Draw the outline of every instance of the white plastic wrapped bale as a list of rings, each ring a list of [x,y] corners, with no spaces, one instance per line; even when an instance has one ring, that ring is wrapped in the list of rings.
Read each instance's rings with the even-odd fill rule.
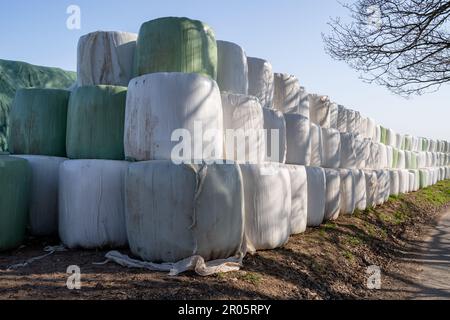
[[[375,138],[376,130],[376,125],[375,121],[371,118],[367,118],[367,124],[366,133],[366,137],[373,140]]]
[[[344,106],[340,105],[338,105],[338,113],[337,128],[339,132],[343,133],[347,133],[347,112]]]
[[[355,181],[354,176],[352,170],[348,169],[339,169],[341,181],[340,190],[340,214],[345,215],[353,214],[356,208]]]
[[[386,146],[387,165],[387,168],[393,168],[393,147],[391,146]]]
[[[429,173],[428,169],[421,169],[419,170],[420,178],[420,189],[425,188],[429,186]]]
[[[427,159],[426,154],[425,152],[419,152],[417,156],[417,165],[419,169],[421,168],[425,168],[426,166],[426,161],[427,163],[426,157]]]
[[[378,187],[376,199],[376,201],[375,201],[377,205],[381,205],[387,201],[388,201],[390,194],[390,177],[389,170],[376,170]]]
[[[339,217],[340,211],[340,173],[338,169],[324,169],[326,177],[326,190],[325,211],[324,220],[327,221],[331,220],[335,220]]]
[[[375,129],[375,133],[374,142],[379,143],[381,143],[381,127],[380,125],[376,125]]]
[[[399,182],[399,174],[398,170],[394,169],[393,170],[389,170],[390,178],[390,195],[393,196],[398,196],[399,194],[400,187]]]
[[[386,136],[386,144],[390,146],[395,147],[396,145],[396,138],[397,136],[395,132],[391,129],[387,129]]]
[[[369,158],[370,154],[370,144],[368,140],[363,138],[362,135],[357,135],[354,140],[355,146],[356,163],[355,165],[357,169],[363,169],[366,167],[367,159]]]
[[[272,162],[276,162],[285,163],[287,154],[287,130],[285,118],[281,112],[276,110],[267,108],[263,108],[264,125],[264,129],[266,130],[265,142],[266,156],[266,161]]]
[[[378,192],[378,188],[377,175],[376,171],[372,170],[364,170],[365,179],[366,185],[366,206],[368,207],[372,207],[376,205],[376,199]]]
[[[27,160],[30,165],[32,174],[29,207],[29,226],[31,235],[36,236],[50,236],[58,234],[58,203],[59,181],[59,165],[68,159],[65,158],[29,155],[16,155],[15,157],[21,158]]]
[[[414,177],[414,182],[413,189],[410,191],[414,192],[419,190],[420,188],[420,175],[419,170],[415,169],[413,170],[409,170],[410,173],[413,173]]]
[[[96,85],[104,85],[127,86],[133,75],[133,65],[136,48],[137,34],[122,32],[106,32],[101,31],[90,33],[81,37],[78,43],[77,81],[79,86]]]
[[[125,189],[126,215],[126,225],[131,251],[136,255],[144,260],[154,262],[175,262],[197,255],[202,257],[205,261],[228,258],[242,252],[244,228],[244,206],[242,177],[238,166],[234,164],[218,165],[176,165],[169,161],[148,161],[130,164],[126,174]]]
[[[290,114],[286,114],[285,117],[286,124],[287,150],[286,162],[290,164],[305,165],[310,165],[311,161],[311,128],[309,119],[301,115]]]
[[[274,86],[274,75],[273,71],[272,66],[268,61],[262,59],[250,57],[247,59],[248,65],[248,76],[249,84],[248,91],[249,95],[255,96],[259,99],[262,106],[269,108],[273,108]]]
[[[349,109],[346,110],[347,114],[347,132],[354,133],[356,134],[356,111]]]
[[[400,134],[398,133],[396,134],[395,143],[396,141],[395,146],[397,149],[401,149],[402,147],[403,136]]]
[[[222,92],[221,97],[222,97],[223,115],[225,135],[225,159],[230,160],[234,160],[239,162],[260,163],[265,162],[265,150],[264,121],[263,110],[257,98],[249,96]]]
[[[341,144],[341,148],[340,167],[343,168],[351,169],[355,169],[357,164],[356,153],[356,149],[355,136],[351,133],[341,133],[340,136]]]
[[[339,168],[340,164],[341,151],[340,134],[338,130],[332,129],[322,128],[323,153],[322,162],[322,166],[326,168]]]
[[[258,165],[252,165],[246,164],[241,166],[244,185],[246,223],[245,224],[246,235],[248,243],[249,251],[272,249],[283,246],[288,240],[291,230],[290,226],[291,208],[292,203],[290,175],[288,169],[282,166],[270,164]]]
[[[380,165],[380,156],[379,143],[374,142],[367,139],[364,141],[368,141],[369,149],[369,154],[366,161],[366,168],[373,169],[379,169]]]
[[[243,48],[236,44],[228,41],[217,41],[218,63],[217,82],[221,91],[231,92],[231,93],[247,95],[248,93],[248,69],[247,58]]]
[[[223,115],[220,91],[215,81],[208,77],[199,74],[173,73],[156,73],[145,75],[134,79],[129,83],[126,108],[124,145],[126,158],[139,161],[148,160],[163,160],[174,159],[178,162],[192,162],[192,160],[211,159],[223,159]]]
[[[327,96],[315,94],[309,94],[310,112],[310,120],[321,127],[330,128],[330,107],[331,103],[329,97]]]
[[[355,208],[358,210],[362,211],[366,209],[367,207],[366,183],[364,171],[362,170],[356,169],[358,170],[352,170],[352,172],[354,177],[355,187]]]
[[[387,146],[384,144],[381,143],[378,145],[380,158],[380,163],[379,167],[382,169],[388,168],[388,163]]]
[[[310,133],[311,143],[311,160],[310,165],[316,167],[318,167],[322,166],[323,152],[323,146],[322,131],[320,126],[313,123],[311,123]]]
[[[432,153],[430,152],[426,152],[426,167],[432,167],[432,161],[433,161],[432,157]]]
[[[300,93],[299,104],[298,113],[303,116],[309,118],[310,118],[310,112],[309,99],[309,95],[308,93],[304,87],[300,87]]]
[[[408,135],[405,135],[403,138],[402,149],[407,151],[411,151],[412,149],[412,136]]]
[[[315,227],[319,226],[323,223],[325,215],[326,184],[326,179],[325,172],[323,168],[313,167],[306,167],[307,172],[308,192],[308,201],[307,224],[308,227]]]
[[[290,227],[290,234],[299,234],[305,232],[307,225],[307,210],[308,190],[306,169],[304,166],[290,165],[286,165],[286,167],[289,171],[291,184],[291,204]]]
[[[450,179],[450,167],[446,167],[446,179]]]
[[[122,247],[127,245],[127,235],[125,225],[124,190],[124,180],[126,171],[128,167],[128,162],[122,161],[94,160],[76,160],[63,162],[60,166],[59,195],[59,234],[62,241],[69,248],[80,248],[90,249],[108,247]]]
[[[361,125],[360,131],[360,135],[364,138],[368,138],[367,130],[368,124],[368,118],[361,115],[361,122],[360,127]]]
[[[401,169],[403,170],[399,170],[399,192],[400,194],[404,194],[409,192],[409,173],[407,170]]]
[[[330,105],[330,128],[338,130],[338,106],[336,103],[332,102]]]
[[[300,101],[300,84],[298,80],[295,76],[286,74],[276,73],[274,75],[274,90],[273,107],[278,110],[286,114],[291,113],[298,114]]]
[[[363,136],[362,129],[362,122],[363,120],[360,112],[358,111],[356,111],[355,114],[355,133],[359,135]]]
[[[405,169],[406,165],[405,158],[405,151],[401,150],[398,150],[397,168],[398,169]]]
[[[408,171],[409,178],[408,179],[409,184],[408,188],[408,192],[412,192],[414,191],[415,183],[415,174],[412,172]]]

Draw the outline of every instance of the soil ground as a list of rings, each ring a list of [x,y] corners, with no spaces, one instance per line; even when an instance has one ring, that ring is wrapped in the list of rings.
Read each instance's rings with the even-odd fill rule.
[[[59,252],[17,270],[8,270],[8,266],[42,255],[44,246],[60,244],[57,239],[28,239],[25,245],[16,250],[0,254],[0,299],[409,299],[433,297],[450,298],[449,293],[444,288],[449,278],[442,278],[440,283],[430,282],[430,277],[442,275],[448,267],[449,249],[450,216],[445,214],[450,204],[450,179],[418,192],[391,198],[385,205],[342,217],[319,228],[309,229],[306,233],[292,237],[287,245],[277,250],[259,252],[255,255],[246,257],[241,271],[203,278],[192,273],[171,277],[164,273],[127,269],[112,263],[94,266],[93,262],[103,262],[106,251],[75,251]],[[69,265],[78,265],[81,269],[82,290],[68,290],[66,284],[69,275],[66,271]],[[369,289],[367,267],[376,265],[381,270],[381,290]]]

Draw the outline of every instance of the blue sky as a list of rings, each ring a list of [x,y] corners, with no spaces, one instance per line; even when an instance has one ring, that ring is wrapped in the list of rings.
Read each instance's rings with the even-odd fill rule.
[[[1,0],[0,22],[1,37],[0,46],[0,58],[24,61],[35,64],[60,67],[70,70],[76,70],[76,50],[78,38],[85,33],[98,30],[113,30],[137,32],[143,22],[163,16],[185,16],[201,20],[212,26],[218,39],[232,41],[244,47],[248,55],[267,59],[273,64],[275,71],[294,74],[309,91],[328,95],[337,102],[373,118],[379,123],[400,132],[433,138],[450,140],[450,85],[442,86],[439,92],[407,100],[392,94],[383,87],[363,83],[355,72],[344,63],[334,61],[325,54],[321,34],[328,31],[327,21],[331,17],[348,15],[346,11],[334,0],[228,0],[224,1],[202,0],[93,0],[42,0],[38,1],[20,0],[11,1]],[[67,30],[66,25],[66,9],[71,3],[81,7],[81,30]]]

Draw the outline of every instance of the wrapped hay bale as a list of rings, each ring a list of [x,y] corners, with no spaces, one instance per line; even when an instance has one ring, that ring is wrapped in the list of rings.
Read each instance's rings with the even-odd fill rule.
[[[307,172],[308,192],[308,201],[307,224],[308,227],[317,227],[321,225],[324,220],[325,210],[326,188],[326,178],[324,169],[316,167],[306,167]]]
[[[124,146],[126,158],[139,161],[148,160],[174,160],[178,163],[206,159],[221,159],[223,151],[223,118],[221,96],[216,82],[208,77],[193,73],[158,73],[141,76],[130,81],[126,105]]]
[[[291,204],[290,227],[290,235],[299,234],[305,232],[307,225],[308,193],[308,189],[306,169],[304,166],[290,165],[286,165],[290,175],[291,187]]]
[[[67,158],[27,155],[17,155],[14,156],[25,160],[29,163],[31,170],[31,182],[29,208],[29,227],[31,235],[36,236],[52,236],[58,234],[58,205],[59,183],[59,169],[61,164],[68,159]]]
[[[401,169],[403,170],[399,170],[399,192],[400,194],[404,194],[409,192],[409,173],[407,170]]]
[[[240,46],[234,43],[226,41],[217,41],[218,62],[217,81],[219,87],[222,92],[231,92],[229,93],[248,95],[248,67],[246,54]]]
[[[249,95],[255,96],[259,99],[262,106],[269,108],[273,108],[274,88],[274,75],[273,71],[272,66],[268,61],[262,59],[250,57],[247,59],[248,63],[249,75],[248,73],[249,81]]]
[[[221,96],[222,101],[225,137],[225,159],[232,160],[240,162],[261,163],[265,160],[265,150],[264,121],[263,110],[257,98],[250,96],[222,92]]]
[[[390,195],[393,196],[397,196],[399,195],[400,185],[400,179],[398,170],[394,170],[396,169],[392,170],[389,170],[390,178]]]
[[[393,168],[393,147],[391,146],[386,146],[387,163],[387,168]]]
[[[373,140],[375,138],[376,130],[376,125],[375,121],[371,118],[368,118],[367,121],[367,126],[366,130],[367,138],[369,138]]]
[[[31,170],[27,160],[1,155],[0,156],[0,251],[4,251],[12,249],[20,245],[24,239],[27,223],[29,195],[31,176]]]
[[[413,187],[411,191],[414,192],[418,191],[420,188],[420,174],[419,170],[415,169],[417,170],[409,170],[410,173],[413,173],[414,177],[414,183]]]
[[[215,80],[217,76],[217,67],[218,63],[217,50],[217,45],[214,32],[209,26],[200,21],[184,18],[168,17],[154,20],[144,23],[141,27],[139,33],[136,50],[135,66],[136,66],[134,75],[139,76],[153,73],[168,72],[197,73],[208,76]]]
[[[298,112],[301,115],[305,117],[310,118],[310,110],[309,99],[309,95],[305,88],[304,87],[300,87],[300,94]]]
[[[83,36],[79,39],[78,46],[77,69],[77,82],[78,86],[106,85],[123,86],[127,86],[133,75],[134,58],[136,51],[137,34],[124,32],[108,32],[98,31]]]
[[[409,184],[408,187],[408,192],[412,192],[414,191],[415,181],[415,174],[412,172],[408,171],[409,178],[408,179]]]
[[[123,247],[127,245],[127,237],[125,225],[124,186],[125,174],[129,164],[124,161],[96,160],[72,160],[63,162],[60,167],[59,188],[59,234],[62,241],[68,248],[80,248],[91,249],[107,247]]]
[[[10,126],[9,151],[14,154],[31,154],[66,157],[66,141],[67,111],[70,93],[69,91],[53,89],[32,89],[21,89],[17,91],[10,115]]]
[[[310,120],[318,126],[326,128],[330,128],[330,107],[331,103],[329,98],[330,97],[316,94],[309,94],[310,116]]]
[[[332,102],[331,104],[330,102],[330,128],[338,130],[338,106],[336,103]]]
[[[266,164],[262,165],[241,165],[242,174],[244,183],[245,207],[245,231],[250,251],[272,249],[283,246],[288,241],[291,231],[291,222],[290,221],[292,206],[291,184],[289,170],[282,166],[274,164]],[[270,169],[273,174],[267,174]]]
[[[397,169],[405,169],[406,165],[405,152],[404,150],[399,150],[398,152]]]
[[[425,188],[429,186],[429,173],[428,169],[421,169],[419,170],[420,180],[420,184],[419,184],[421,189]]]
[[[363,136],[362,129],[362,122],[363,120],[360,112],[356,111],[355,114],[355,133],[358,135]]]
[[[355,179],[352,170],[348,169],[339,169],[341,181],[340,192],[340,214],[345,215],[349,215],[353,214],[356,208]]]
[[[341,151],[340,134],[338,130],[332,129],[322,128],[323,152],[322,166],[326,168],[339,168],[340,164]]]
[[[313,123],[311,123],[310,133],[311,143],[311,159],[310,166],[317,167],[318,167],[322,166],[323,156],[323,147],[322,132],[321,127]]]
[[[266,131],[265,143],[266,155],[266,161],[284,163],[287,161],[288,143],[293,143],[293,140],[287,141],[287,137],[294,139],[298,138],[297,134],[295,130],[299,130],[300,133],[303,127],[301,123],[294,124],[300,127],[292,127],[293,123],[290,123],[289,134],[287,134],[287,124],[288,122],[286,119],[290,119],[296,118],[295,115],[286,115],[286,118],[283,115],[280,111],[267,108],[263,108],[264,128]]]
[[[386,136],[386,144],[390,146],[395,147],[396,145],[396,137],[397,137],[395,132],[391,129],[387,129]]]
[[[378,187],[377,194],[375,202],[377,205],[381,205],[387,201],[388,201],[390,194],[390,177],[389,170],[376,170]]]
[[[337,127],[338,131],[342,133],[346,133],[348,132],[347,127],[347,112],[344,106],[340,105],[338,105],[338,114]]]
[[[285,114],[292,113],[297,114],[299,113],[300,95],[301,89],[300,84],[298,80],[295,76],[286,74],[278,73],[274,73],[274,88],[273,107],[278,110]]]
[[[377,125],[375,129],[375,137],[374,142],[379,143],[381,143],[382,139],[381,133],[382,135],[382,129],[380,125]]]
[[[380,127],[381,131],[380,142],[381,143],[385,145],[387,144],[387,133],[388,129],[382,126]]]
[[[366,205],[368,208],[376,205],[376,201],[378,193],[378,182],[377,175],[376,171],[372,170],[364,170],[364,173],[366,185]]]
[[[68,111],[67,122],[67,136],[66,141],[68,157],[72,159],[95,159],[124,160],[124,146],[123,142],[126,99],[127,93],[127,88],[123,87],[107,86],[91,86],[79,87],[71,94]]]
[[[355,137],[352,133],[341,133],[340,136],[341,144],[341,148],[340,167],[343,168],[351,169],[355,169],[357,164],[356,146]]]
[[[378,145],[379,149],[380,161],[380,166],[378,166],[382,169],[388,168],[388,162],[387,147],[386,145],[381,143],[381,144]]]
[[[363,169],[366,167],[367,161],[370,155],[370,144],[368,140],[364,139],[363,139],[361,135],[357,135],[356,137],[355,135],[355,148],[356,162],[355,164],[357,169]]]
[[[325,210],[324,221],[335,220],[339,217],[340,211],[340,173],[338,169],[324,169],[326,177],[326,191]]]
[[[381,144],[371,141],[368,142],[369,148],[369,154],[366,161],[366,168],[371,169],[379,169],[381,161],[380,160],[381,158],[379,145]]]
[[[125,186],[126,220],[127,232],[131,250],[134,254],[146,261],[157,262],[176,262],[192,256],[199,255],[207,261],[217,259],[224,259],[242,253],[244,230],[245,223],[243,182],[239,167],[235,164],[215,165],[176,165],[169,161],[149,161],[131,164],[126,173]]]
[[[312,153],[311,146],[312,139],[311,138],[311,130],[310,123],[309,119],[305,117],[300,115],[290,114],[286,114],[285,117],[286,122],[287,152],[286,162],[290,164],[304,165],[308,166],[311,162],[311,157]]]
[[[397,133],[396,135],[395,142],[396,142],[395,146],[397,149],[401,149],[402,148],[403,136],[401,134]]]
[[[349,109],[346,110],[347,116],[347,132],[357,134],[356,125],[357,120],[356,118],[357,116],[356,111]]]
[[[365,176],[363,170],[352,170],[352,173],[354,177],[355,189],[355,208],[358,210],[362,211],[366,209],[367,205],[366,184]]]

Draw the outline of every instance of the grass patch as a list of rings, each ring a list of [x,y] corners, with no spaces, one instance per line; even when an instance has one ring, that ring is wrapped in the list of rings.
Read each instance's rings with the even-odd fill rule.
[[[254,284],[252,285],[257,285],[261,283],[262,279],[262,276],[259,274],[251,272],[247,272],[247,273],[241,275],[240,278],[242,280]]]
[[[355,257],[353,253],[347,250],[344,250],[342,254],[343,254],[344,258],[351,262],[353,262],[355,259]]]

